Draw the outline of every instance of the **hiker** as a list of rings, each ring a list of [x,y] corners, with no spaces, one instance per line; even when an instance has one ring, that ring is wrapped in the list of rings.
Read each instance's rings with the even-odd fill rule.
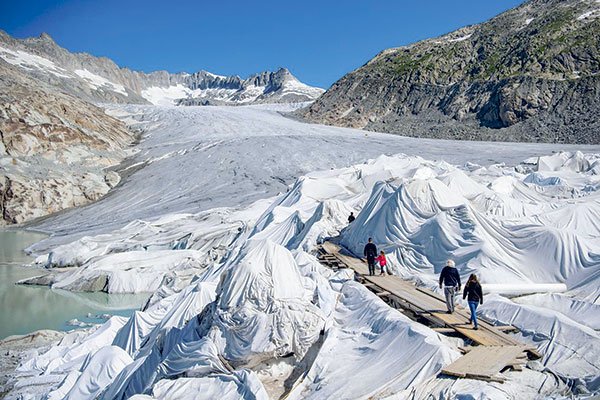
[[[483,304],[483,297],[482,288],[475,274],[471,274],[468,279],[467,283],[465,285],[463,295],[463,301],[466,297],[467,299],[471,315],[469,323],[474,325],[474,330],[478,330],[478,325],[476,313],[476,310],[479,304]]]
[[[385,275],[385,273],[387,262],[385,254],[386,253],[382,250],[376,260],[379,264],[381,269],[381,275]]]
[[[349,224],[353,222],[355,220],[355,216],[354,216],[353,212],[351,212],[348,218],[348,222]]]
[[[369,275],[371,276],[375,274],[375,258],[377,254],[377,250],[376,246],[372,242],[372,238],[369,238],[367,243],[364,248],[364,255],[367,259],[368,266],[369,270]]]
[[[439,284],[440,290],[444,285],[444,293],[446,301],[448,315],[454,313],[454,307],[455,295],[460,289],[461,285],[460,276],[456,268],[453,260],[447,260],[446,265],[442,270],[440,274],[439,280]]]

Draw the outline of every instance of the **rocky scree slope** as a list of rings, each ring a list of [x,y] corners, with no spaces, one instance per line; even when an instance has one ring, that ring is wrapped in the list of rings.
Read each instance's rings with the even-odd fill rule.
[[[286,69],[282,68],[275,72],[263,72],[243,79],[238,76],[222,76],[203,71],[192,74],[186,73],[173,74],[166,71],[159,71],[147,73],[121,68],[110,59],[105,57],[96,57],[86,53],[72,53],[58,45],[50,36],[45,33],[36,38],[16,39],[0,30],[0,57],[9,63],[19,67],[28,74],[79,98],[89,102],[173,105],[207,105],[211,104],[228,105],[259,103],[283,103],[312,101],[324,92],[324,90],[303,84]]]
[[[107,115],[99,108],[69,95],[58,92],[44,83],[22,74],[19,69],[0,60],[0,226],[28,221],[67,208],[82,205],[98,199],[119,182],[120,178],[117,173],[108,169],[122,161],[126,155],[124,148],[133,142],[134,136],[121,122]]]
[[[300,111],[301,116],[315,122],[424,137],[485,140],[581,143],[600,143],[600,2],[591,0],[531,0],[480,25],[468,26],[440,37],[426,40],[407,46],[385,50],[363,66],[341,78],[308,109]]]

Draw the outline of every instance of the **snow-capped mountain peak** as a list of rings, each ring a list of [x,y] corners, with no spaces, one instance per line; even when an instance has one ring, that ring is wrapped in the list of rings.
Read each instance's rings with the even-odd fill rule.
[[[57,44],[48,34],[44,33],[38,37],[18,40],[0,30],[0,59],[10,64],[18,66],[27,74],[59,88],[84,100],[95,102],[130,103],[140,104],[149,103],[157,105],[233,105],[259,103],[284,103],[313,101],[325,91],[322,89],[303,84],[286,69],[282,68],[274,72],[266,71],[255,74],[243,79],[236,75],[228,76],[219,75],[203,70],[193,73],[171,73],[164,71],[145,73],[118,67],[110,58],[97,57],[84,53],[71,53]]]

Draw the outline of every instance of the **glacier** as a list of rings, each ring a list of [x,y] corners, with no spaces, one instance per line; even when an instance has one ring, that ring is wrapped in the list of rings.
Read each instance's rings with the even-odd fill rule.
[[[144,134],[128,167],[132,171],[111,194],[96,203],[50,218],[38,227],[55,235],[31,248],[38,255],[36,263],[47,268],[46,284],[70,290],[102,290],[113,292],[152,291],[147,304],[130,318],[113,317],[103,325],[67,333],[58,343],[24,354],[6,398],[150,399],[195,398],[199,392],[226,399],[375,398],[403,399],[471,397],[494,399],[581,395],[599,392],[600,339],[596,315],[600,300],[600,226],[596,223],[600,210],[599,147],[455,142],[416,139],[302,123],[285,118],[279,113],[291,107],[191,107],[107,106],[110,111]],[[479,314],[499,324],[512,324],[520,329],[518,337],[546,354],[541,362],[530,362],[523,372],[506,372],[507,384],[441,377],[438,371],[459,357],[463,339],[446,337],[404,316],[354,280],[352,270],[329,271],[318,262],[313,253],[319,242],[333,238],[358,255],[369,236],[387,253],[392,273],[435,290],[439,271],[447,258],[454,259],[463,278],[474,272],[480,276],[487,295]],[[553,284],[561,293],[534,293],[548,289]],[[349,226],[346,219],[352,210],[358,217]],[[518,296],[505,289],[522,284]]]

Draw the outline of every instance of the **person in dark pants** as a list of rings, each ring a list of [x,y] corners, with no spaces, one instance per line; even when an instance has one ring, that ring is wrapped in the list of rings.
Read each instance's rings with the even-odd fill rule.
[[[369,238],[367,243],[364,248],[364,256],[366,257],[368,265],[369,271],[369,275],[372,275],[371,276],[375,274],[375,259],[377,255],[377,250],[376,246],[372,242],[372,238]]]
[[[355,219],[355,217],[353,213],[354,212],[351,212],[348,218],[348,223],[352,223]]]
[[[450,314],[454,312],[455,294],[460,291],[461,283],[459,274],[456,268],[453,260],[448,260],[445,267],[442,269],[439,280],[439,284],[440,290],[444,285],[444,293],[446,301],[447,309],[447,313]]]
[[[471,317],[469,323],[473,323],[474,327],[473,330],[478,330],[478,325],[477,321],[476,310],[479,304],[483,304],[483,297],[482,288],[475,274],[471,274],[464,288],[463,299],[467,298],[468,303],[471,314]]]

